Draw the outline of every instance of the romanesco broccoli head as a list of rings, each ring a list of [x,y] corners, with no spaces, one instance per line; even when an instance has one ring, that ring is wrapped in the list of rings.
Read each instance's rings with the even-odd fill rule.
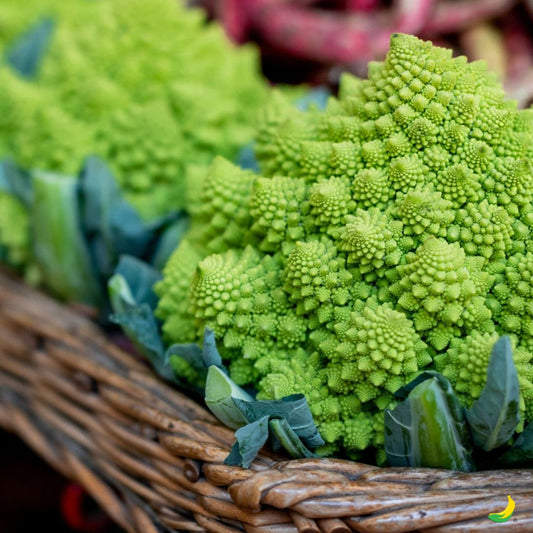
[[[383,410],[391,404],[392,394],[425,368],[436,368],[448,376],[468,406],[483,387],[492,342],[505,332],[516,336],[516,360],[526,421],[532,419],[533,375],[532,295],[533,175],[533,112],[517,110],[515,104],[506,100],[500,84],[481,62],[470,63],[415,37],[395,34],[385,62],[370,64],[367,81],[345,75],[338,98],[331,98],[325,112],[294,110],[278,93],[260,115],[256,150],[263,174],[254,176],[216,160],[205,183],[214,183],[203,191],[193,225],[195,251],[203,257],[189,277],[188,302],[173,300],[176,313],[195,327],[198,340],[205,325],[214,329],[226,358],[240,379],[256,386],[262,398],[275,398],[295,392],[305,393],[326,445],[322,453],[343,449],[355,457],[367,448],[383,446]],[[163,282],[157,288],[167,311],[172,307]],[[170,325],[174,315],[169,313],[165,332],[169,340],[180,341]],[[219,184],[224,180],[234,193],[228,195]]]
[[[188,8],[174,0],[101,0],[30,0],[26,1],[8,0],[0,5],[0,48],[44,17],[50,16],[54,21],[52,36],[36,77],[29,79],[20,77],[6,65],[0,67],[0,157],[10,157],[27,170],[39,169],[72,176],[80,170],[84,156],[95,154],[105,159],[112,169],[125,195],[145,219],[152,219],[185,206],[191,195],[186,191],[189,183],[195,192],[196,175],[187,178],[188,168],[204,165],[217,154],[233,159],[240,148],[251,140],[256,110],[266,97],[266,85],[261,77],[256,50],[246,46],[237,48],[226,39],[221,28],[206,22],[201,10]]]
[[[0,117],[0,149],[23,166],[68,174],[80,168],[82,156],[94,153],[108,159],[122,188],[147,219],[184,206],[186,165],[209,162],[216,153],[232,159],[239,149],[252,138],[255,111],[266,95],[266,86],[260,77],[257,56],[252,48],[237,49],[227,40],[218,26],[205,23],[201,10],[189,9],[174,0],[121,0],[91,1],[31,0],[33,13],[19,16],[28,25],[41,16],[50,15],[55,21],[51,42],[36,78],[31,80],[18,79],[0,83],[0,105],[13,110]],[[5,38],[22,29],[22,23],[7,14]],[[19,2],[9,2],[0,8],[11,13],[11,5]]]

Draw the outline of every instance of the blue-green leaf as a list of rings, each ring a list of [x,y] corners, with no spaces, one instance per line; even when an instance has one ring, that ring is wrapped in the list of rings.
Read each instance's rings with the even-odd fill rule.
[[[156,308],[158,300],[153,288],[154,284],[160,280],[162,276],[161,273],[150,265],[132,256],[125,255],[120,257],[118,264],[115,270],[115,275],[122,276],[127,283],[132,298],[135,303],[147,304],[152,309]]]
[[[207,369],[203,364],[201,347],[194,343],[188,344],[173,344],[165,351],[165,359],[172,369],[177,380],[185,381],[192,386],[197,388],[199,395],[203,395],[207,377]]]
[[[487,381],[479,397],[470,409],[466,411],[466,417],[469,424],[473,439],[475,445],[485,451],[489,451],[504,445],[511,437],[520,421],[519,406],[519,398],[520,388],[516,369],[513,359],[511,342],[509,336],[502,336],[493,346],[487,372]]]
[[[190,219],[182,212],[175,221],[168,225],[161,234],[150,259],[150,263],[157,269],[162,270],[166,264],[170,256],[180,243],[184,235],[190,226]]]
[[[85,160],[79,179],[82,218],[84,230],[93,259],[101,279],[106,280],[112,275],[120,255],[132,255],[143,258],[151,241],[154,237],[153,233],[149,231],[133,207],[126,203],[110,170],[104,161],[97,157],[91,156]]]
[[[202,353],[203,362],[206,368],[213,365],[225,370],[223,367],[222,359],[216,346],[216,342],[214,332],[211,328],[206,327],[204,330],[204,335]]]
[[[232,429],[236,429],[258,419],[248,412],[247,407],[253,403],[253,398],[233,382],[226,373],[217,366],[213,365],[208,368],[205,391],[205,401],[207,406],[210,410],[223,424]]]
[[[462,409],[448,381],[441,376],[432,376],[412,388],[407,399],[400,403],[392,410],[385,410],[385,449],[390,466],[436,467],[469,472],[473,468],[469,446],[468,434]]]
[[[15,196],[26,208],[30,209],[33,201],[33,184],[31,174],[25,171],[9,160],[0,161],[0,191]]]
[[[300,393],[277,400],[256,400],[240,387],[236,385],[218,363],[219,357],[212,330],[207,330],[204,339],[204,362],[214,362],[208,369],[205,398],[207,406],[220,421],[230,428],[240,428],[236,434],[237,440],[227,460],[229,464],[234,464],[246,467],[253,459],[265,442],[269,434],[273,442],[282,446],[294,457],[310,457],[315,455],[308,449],[324,445],[324,441],[318,432],[305,397]],[[259,428],[267,433],[260,436],[251,433]],[[264,420],[273,423],[264,425]],[[206,357],[205,352],[212,354]],[[246,442],[249,437],[252,442]]]
[[[134,258],[126,256],[120,260],[116,273],[108,280],[108,290],[109,300],[114,313],[110,317],[111,321],[121,326],[125,334],[134,344],[140,353],[146,357],[159,375],[168,380],[175,381],[173,373],[166,356],[158,324],[153,312],[153,307],[155,300],[152,291],[153,284],[160,278],[160,274],[148,265]]]
[[[158,366],[163,358],[164,352],[163,344],[159,335],[158,326],[156,322],[152,311],[147,304],[139,304],[122,313],[112,315],[110,320],[122,326],[128,336],[136,345],[140,352],[146,356],[154,366]]]
[[[240,466],[244,468],[248,468],[268,439],[269,435],[269,415],[265,416],[242,427],[235,432],[236,441],[233,446],[230,453],[224,462],[225,464],[235,466]]]
[[[55,24],[52,18],[47,17],[37,22],[32,26],[23,34],[16,39],[7,49],[5,55],[6,62],[20,75],[27,78],[32,78],[38,73],[39,69],[53,35]]]
[[[533,422],[531,422],[518,437],[513,446],[498,459],[497,463],[505,467],[519,468],[533,468]]]
[[[251,402],[245,402],[236,398],[236,403],[245,415],[247,419],[254,420],[266,415],[285,419],[298,436],[308,446],[313,448],[324,445],[324,441],[318,432],[306,399],[303,394],[296,394],[277,400],[255,400]]]
[[[279,443],[276,447],[277,448],[281,447],[287,451],[292,458],[304,458],[317,457],[317,455],[313,453],[303,444],[302,440],[291,426],[287,419],[283,418],[271,418],[269,422],[269,429],[271,430],[271,434],[276,438]],[[319,446],[325,444],[321,438],[322,443],[314,446]]]

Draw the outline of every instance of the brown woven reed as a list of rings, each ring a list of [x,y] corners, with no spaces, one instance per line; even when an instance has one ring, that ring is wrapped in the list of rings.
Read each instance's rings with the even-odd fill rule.
[[[232,432],[218,424],[206,409],[158,380],[147,367],[109,342],[88,318],[13,279],[0,271],[0,425],[14,432],[62,474],[81,483],[117,523],[129,532],[152,533],[164,531],[261,532],[339,533],[352,531],[369,532],[394,532],[533,531],[533,470],[516,470],[461,474],[443,470],[378,468],[349,461],[328,459],[288,461],[265,451],[248,470],[222,465],[234,438]],[[508,493],[516,501],[516,512],[504,525],[491,522],[486,515],[505,508]]]

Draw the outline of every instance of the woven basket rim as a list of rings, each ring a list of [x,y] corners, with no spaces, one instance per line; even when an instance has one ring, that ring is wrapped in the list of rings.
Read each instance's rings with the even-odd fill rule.
[[[441,469],[376,467],[340,458],[289,460],[264,449],[248,470],[223,464],[234,439],[232,431],[220,425],[206,408],[161,381],[144,363],[114,345],[89,318],[30,287],[0,267],[0,425],[18,435],[58,471],[82,484],[125,531],[149,532],[164,531],[342,532],[355,531],[484,531],[496,526],[486,515],[502,510],[510,494],[516,503],[516,511],[506,525],[516,531],[533,531],[533,469],[484,471],[465,474]]]

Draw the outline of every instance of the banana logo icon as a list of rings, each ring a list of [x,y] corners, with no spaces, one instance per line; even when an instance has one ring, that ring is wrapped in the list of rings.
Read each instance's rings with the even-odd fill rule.
[[[497,513],[492,513],[488,515],[488,518],[494,522],[502,523],[508,521],[511,517],[514,512],[515,508],[515,503],[509,494],[508,497],[508,504],[504,511]]]

